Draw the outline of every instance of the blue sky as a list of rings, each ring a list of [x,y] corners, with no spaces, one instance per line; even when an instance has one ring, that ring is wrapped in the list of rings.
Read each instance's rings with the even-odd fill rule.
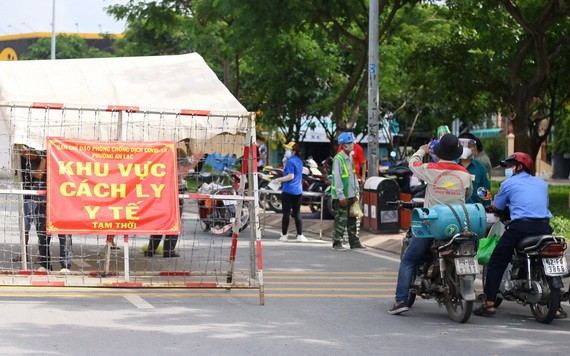
[[[122,33],[125,27],[124,22],[118,22],[104,12],[104,8],[118,3],[125,4],[129,0],[55,0],[56,15],[55,16],[56,32],[70,32],[93,33],[105,32],[114,33]],[[0,36],[34,32],[51,32],[52,12],[53,0],[0,0]]]

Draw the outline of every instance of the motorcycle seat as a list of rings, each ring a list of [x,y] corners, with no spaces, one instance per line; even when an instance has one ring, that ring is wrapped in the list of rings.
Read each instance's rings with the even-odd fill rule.
[[[533,236],[529,236],[522,239],[515,245],[516,249],[522,251],[527,251],[537,247],[542,243],[547,241],[560,242],[565,241],[560,236],[548,235],[537,235]]]

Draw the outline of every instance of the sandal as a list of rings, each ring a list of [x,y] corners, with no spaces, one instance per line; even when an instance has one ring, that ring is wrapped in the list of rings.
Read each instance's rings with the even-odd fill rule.
[[[483,303],[480,307],[474,310],[473,309],[473,314],[477,316],[488,317],[495,315],[495,310],[490,310],[490,308],[496,308],[493,306],[488,306],[484,304]]]
[[[554,318],[557,319],[566,319],[568,316],[566,312],[560,307],[558,309]]]

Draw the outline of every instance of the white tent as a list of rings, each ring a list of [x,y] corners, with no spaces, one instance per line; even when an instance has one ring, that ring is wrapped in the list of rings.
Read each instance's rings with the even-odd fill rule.
[[[0,167],[6,167],[10,159],[7,149],[15,144],[23,144],[40,149],[45,148],[45,137],[55,136],[101,140],[136,140],[145,141],[189,139],[202,147],[216,135],[235,137],[234,146],[243,146],[245,134],[248,130],[250,115],[217,77],[199,54],[166,56],[27,61],[0,61],[0,163]],[[64,106],[64,110],[31,109],[33,103],[47,103]],[[118,110],[107,109],[118,106]],[[127,107],[136,109],[123,111]]]

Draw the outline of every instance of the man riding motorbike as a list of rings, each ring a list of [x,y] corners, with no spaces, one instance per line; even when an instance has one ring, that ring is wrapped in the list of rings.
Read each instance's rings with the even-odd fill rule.
[[[472,313],[478,316],[493,316],[496,310],[495,302],[503,274],[508,265],[511,261],[516,244],[523,239],[529,236],[552,234],[553,230],[549,223],[552,215],[548,208],[549,203],[548,188],[547,184],[541,179],[532,175],[531,171],[533,164],[533,160],[527,153],[516,152],[500,162],[501,166],[506,167],[505,172],[506,179],[501,185],[492,205],[492,209],[496,211],[503,211],[508,205],[510,212],[510,221],[493,252],[487,267],[487,273],[484,291],[488,300]],[[560,308],[557,315],[558,318],[566,317],[566,313]]]
[[[424,207],[429,208],[437,204],[445,204],[464,203],[472,194],[471,176],[464,167],[454,162],[463,154],[463,149],[457,137],[449,133],[443,135],[433,148],[435,154],[440,161],[422,164],[423,157],[430,152],[430,144],[423,145],[410,159],[409,166],[413,173],[426,183],[426,191],[424,203]],[[418,262],[433,243],[433,239],[425,238],[412,238],[402,257],[399,269],[395,297],[395,303],[388,314],[399,314],[410,309],[407,302],[414,271]]]

